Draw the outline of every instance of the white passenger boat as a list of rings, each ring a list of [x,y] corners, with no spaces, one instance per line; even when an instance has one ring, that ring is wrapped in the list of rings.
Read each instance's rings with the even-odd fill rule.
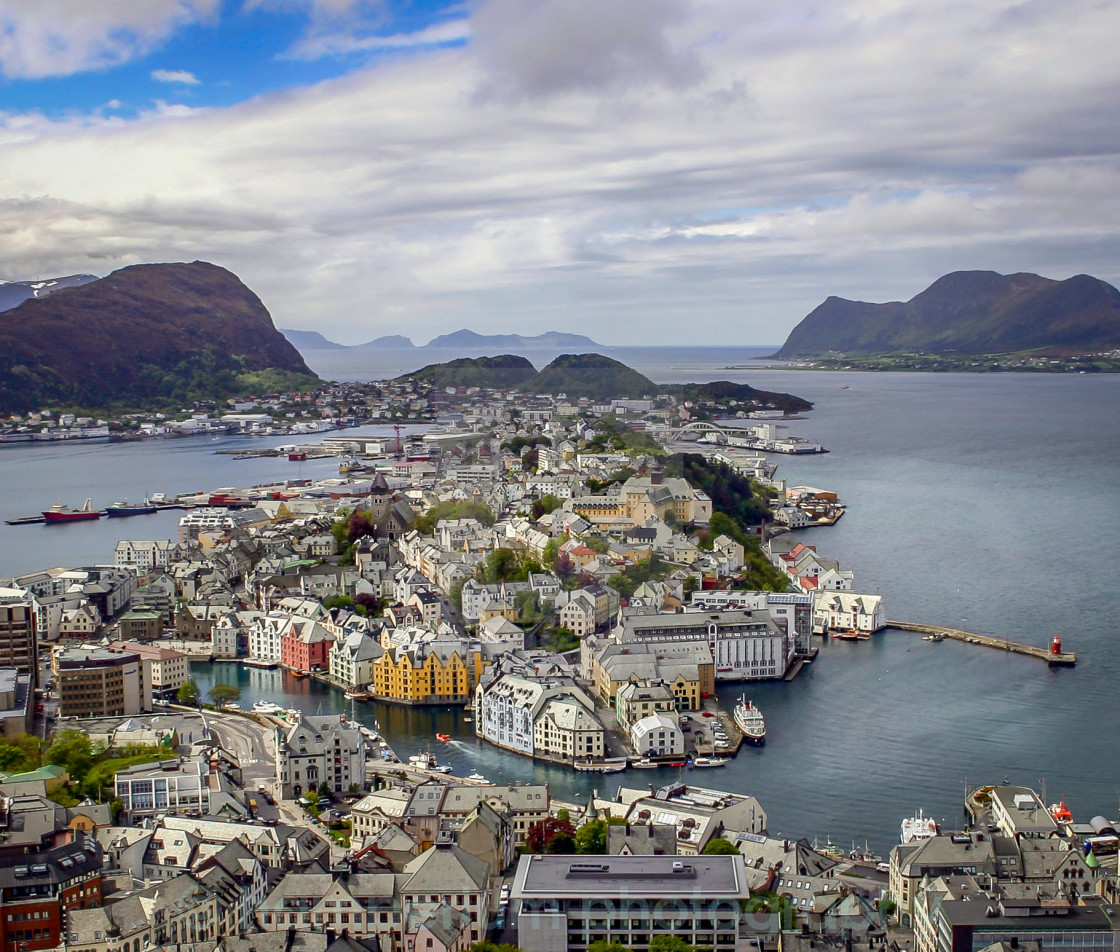
[[[736,725],[743,734],[746,742],[755,746],[761,746],[765,744],[766,734],[765,720],[759,708],[750,701],[741,696],[733,711],[733,718]]]
[[[937,824],[933,818],[925,816],[923,811],[919,810],[916,815],[902,819],[900,827],[900,842],[904,844],[919,840],[934,838],[938,832]]]

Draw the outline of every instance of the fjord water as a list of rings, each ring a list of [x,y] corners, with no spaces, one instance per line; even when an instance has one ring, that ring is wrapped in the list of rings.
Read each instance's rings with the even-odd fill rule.
[[[802,539],[855,572],[858,589],[884,594],[889,618],[957,626],[1044,646],[1056,632],[1080,658],[1076,669],[1051,669],[1040,661],[949,641],[933,644],[894,630],[862,643],[829,643],[796,682],[758,685],[748,691],[766,713],[770,738],[764,750],[745,750],[729,768],[688,774],[691,781],[756,794],[770,814],[770,832],[886,849],[896,840],[899,820],[920,807],[950,825],[960,819],[963,785],[1003,780],[1045,788],[1050,801],[1062,794],[1079,819],[1116,812],[1120,781],[1110,748],[1119,728],[1116,560],[1120,526],[1120,375],[841,374],[776,370],[728,371],[741,354],[717,351],[685,361],[677,351],[646,349],[630,362],[658,382],[729,379],[800,394],[817,404],[792,430],[827,445],[829,455],[778,459],[780,477],[837,491],[849,509],[837,526],[802,533]],[[0,450],[0,509],[26,515],[62,498],[80,504],[96,479],[106,496],[140,495],[145,488],[175,491],[259,482],[310,466],[279,460],[238,461],[212,454],[223,442],[185,440],[89,447],[11,447]],[[359,718],[378,721],[401,756],[429,747],[460,774],[477,770],[494,781],[548,780],[558,794],[576,797],[624,783],[642,785],[676,779],[676,770],[593,777],[531,762],[475,741],[462,713],[357,705]],[[305,710],[342,711],[352,708],[335,689],[282,674],[217,665],[195,667],[204,689],[216,679],[236,681],[247,704],[262,697]],[[0,574],[91,560],[81,527],[2,526]],[[173,515],[96,524],[96,531],[147,538],[174,534]],[[728,705],[741,691],[736,686],[719,692]],[[454,736],[450,746],[433,739],[437,730]],[[112,558],[107,534],[99,558]]]

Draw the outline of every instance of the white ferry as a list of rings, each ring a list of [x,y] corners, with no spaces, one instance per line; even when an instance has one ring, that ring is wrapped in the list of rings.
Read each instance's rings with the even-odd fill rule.
[[[765,721],[761,711],[750,701],[746,700],[745,695],[740,698],[733,711],[733,717],[736,725],[743,734],[746,742],[755,746],[765,745],[766,731]]]
[[[919,840],[934,838],[938,833],[937,824],[933,818],[925,816],[923,811],[919,810],[917,814],[903,819],[900,826],[900,842],[904,844]]]

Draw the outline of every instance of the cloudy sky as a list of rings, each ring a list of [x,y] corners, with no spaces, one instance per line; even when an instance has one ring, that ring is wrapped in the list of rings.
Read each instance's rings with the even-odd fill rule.
[[[138,262],[205,259],[230,268],[261,296],[279,326],[314,329],[346,344],[400,332],[419,342],[462,327],[493,333],[572,329],[607,343],[778,344],[795,323],[829,294],[877,301],[908,298],[950,269],[1033,271],[1060,279],[1081,272],[1120,282],[1120,55],[1120,3],[1098,0],[499,0],[459,3],[344,0],[0,0],[0,279],[17,280],[85,271],[101,274]]]

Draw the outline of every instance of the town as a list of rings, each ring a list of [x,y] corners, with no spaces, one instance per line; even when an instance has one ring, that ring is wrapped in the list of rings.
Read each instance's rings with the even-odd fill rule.
[[[906,820],[890,857],[769,834],[766,805],[753,796],[697,781],[696,769],[725,766],[744,744],[766,743],[765,715],[748,695],[751,683],[789,681],[818,657],[822,637],[864,641],[887,625],[881,596],[858,591],[854,575],[789,531],[834,523],[845,509],[834,492],[784,482],[768,453],[818,452],[768,407],[740,406],[718,421],[669,397],[607,401],[448,388],[393,395],[430,419],[424,436],[332,436],[284,448],[286,455],[338,457],[339,476],[218,489],[166,500],[183,508],[176,539],[118,541],[112,564],[45,568],[0,582],[0,861],[5,949],[135,952],[157,946],[216,951],[455,952],[497,944],[547,952],[844,948],[949,951],[1116,947],[1117,823],[1098,816],[1085,823],[1030,789],[1003,784],[970,790],[962,830],[943,829],[921,814]],[[477,772],[460,778],[432,752],[398,758],[393,736],[350,717],[240,699],[238,689],[219,680],[203,694],[192,672],[200,665],[242,667],[324,682],[350,701],[462,710],[462,727],[495,749],[585,772],[618,775],[584,799],[558,796],[547,783],[496,784]],[[720,706],[718,685],[744,686],[731,712]]]

